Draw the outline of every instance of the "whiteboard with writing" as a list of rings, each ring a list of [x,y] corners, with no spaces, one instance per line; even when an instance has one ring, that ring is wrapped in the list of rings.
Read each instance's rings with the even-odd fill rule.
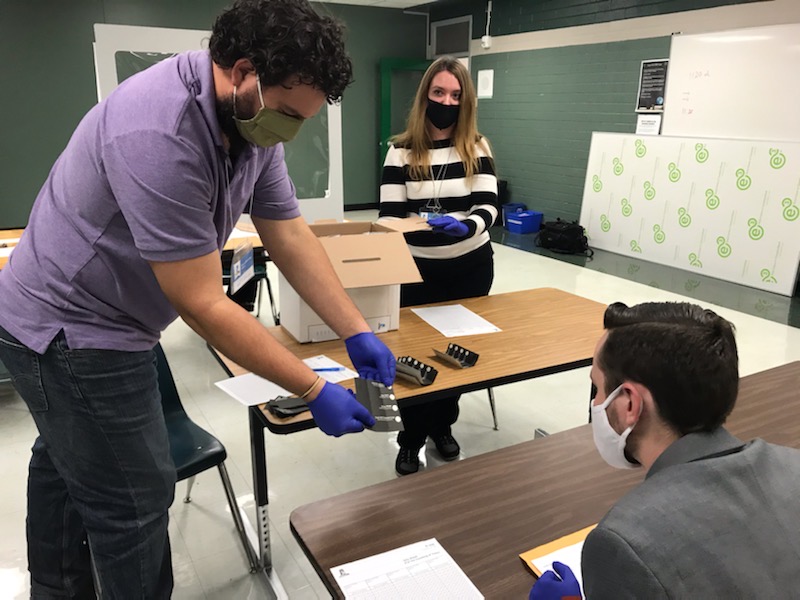
[[[800,23],[796,23],[691,35],[676,35],[672,36],[662,133],[666,135],[793,141],[800,141],[800,112],[797,107],[800,96]]]

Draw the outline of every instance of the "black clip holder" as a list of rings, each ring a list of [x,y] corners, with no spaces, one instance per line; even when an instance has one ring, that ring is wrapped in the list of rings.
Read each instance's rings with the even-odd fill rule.
[[[269,411],[275,416],[281,418],[288,418],[310,410],[308,404],[303,400],[295,396],[279,396],[268,401],[266,405]]]
[[[438,373],[436,369],[410,356],[397,357],[396,368],[396,372],[397,376],[416,384],[423,386],[431,385],[434,381]]]
[[[437,357],[448,364],[460,368],[468,368],[474,366],[479,358],[478,354],[456,344],[449,343],[446,352],[442,352],[436,349],[433,349]]]
[[[398,431],[403,430],[403,425],[395,395],[392,388],[384,386],[381,382],[368,379],[355,378],[356,399],[374,416],[376,423],[370,430],[379,432]]]

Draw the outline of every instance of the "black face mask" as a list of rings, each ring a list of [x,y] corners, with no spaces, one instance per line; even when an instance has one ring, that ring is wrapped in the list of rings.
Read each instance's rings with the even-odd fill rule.
[[[426,111],[426,116],[435,127],[441,130],[447,129],[458,121],[460,105],[445,105],[428,99],[428,105]]]

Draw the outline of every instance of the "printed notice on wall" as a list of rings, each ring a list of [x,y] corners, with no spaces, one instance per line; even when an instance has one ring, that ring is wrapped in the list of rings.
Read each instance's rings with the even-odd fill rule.
[[[658,60],[645,60],[641,62],[641,66],[637,101],[636,112],[663,112],[668,62],[668,59],[660,59]]]
[[[477,97],[480,99],[491,99],[493,96],[493,78],[494,72],[491,68],[487,70],[479,70],[477,74]]]

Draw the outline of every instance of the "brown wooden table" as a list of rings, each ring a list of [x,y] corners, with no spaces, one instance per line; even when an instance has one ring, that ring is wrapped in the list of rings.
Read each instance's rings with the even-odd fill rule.
[[[380,339],[398,356],[408,355],[434,366],[440,373],[432,385],[421,387],[398,378],[394,386],[395,394],[402,405],[418,404],[449,396],[498,386],[590,365],[595,345],[603,331],[602,322],[605,305],[554,288],[540,288],[457,301],[503,330],[497,333],[447,338],[425,322],[408,308],[400,309],[400,329],[381,334]],[[270,333],[294,354],[303,359],[323,354],[344,365],[351,364],[342,340],[300,344],[281,327],[271,327]],[[307,412],[288,419],[275,418],[263,405],[257,408],[265,427],[274,433],[290,433],[314,427],[313,419]],[[464,369],[452,368],[436,359],[433,349],[445,351],[449,342],[454,342],[480,355],[475,367]],[[241,375],[248,371],[211,349],[229,375]],[[345,387],[353,388],[353,380],[342,382]],[[457,304],[449,301],[440,305]]]
[[[290,514],[291,530],[329,591],[336,597],[343,596],[328,569],[425,539],[436,538],[487,599],[526,598],[535,577],[517,556],[523,552],[599,521],[618,499],[643,479],[643,471],[619,471],[606,465],[595,450],[589,424],[574,429],[460,461],[427,472],[405,477],[302,506]],[[737,406],[728,420],[727,428],[745,441],[757,437],[779,444],[800,448],[800,402],[796,401],[800,383],[800,362],[796,362],[742,378]]]
[[[590,365],[596,341],[601,337],[604,305],[557,289],[541,288],[537,289],[462,300],[458,302],[501,328],[502,332],[453,338],[447,338],[406,308],[400,310],[400,329],[381,334],[380,338],[398,356],[408,355],[436,366],[439,373],[433,385],[421,387],[397,379],[394,389],[400,403],[422,403],[445,397]],[[251,453],[260,567],[271,569],[271,554],[268,521],[268,485],[264,428],[281,435],[316,427],[309,412],[287,419],[276,418],[263,405],[250,407],[248,411],[251,443]],[[301,359],[323,354],[342,364],[351,364],[342,340],[300,344],[280,327],[272,327],[270,333]],[[466,369],[451,368],[434,359],[433,347],[445,351],[450,340],[479,354],[477,365]],[[209,347],[229,375],[241,375],[247,371]],[[353,388],[351,380],[341,384]]]
[[[7,249],[8,246],[14,246],[19,242],[15,241],[22,236],[24,229],[7,229],[3,230],[0,230],[0,248]],[[0,256],[0,270],[8,263],[8,257],[4,256]],[[14,240],[13,242],[9,242],[8,240]]]

